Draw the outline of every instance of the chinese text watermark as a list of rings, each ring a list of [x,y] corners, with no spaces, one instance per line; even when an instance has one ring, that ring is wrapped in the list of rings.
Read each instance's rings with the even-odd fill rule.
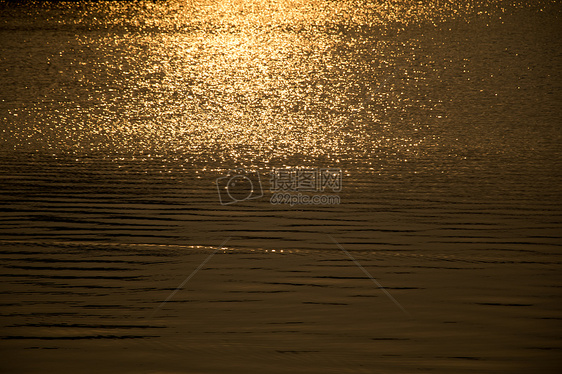
[[[295,168],[276,168],[272,169],[270,178],[272,195],[269,203],[276,205],[280,204],[297,205],[332,205],[341,203],[340,196],[336,194],[328,195],[328,192],[337,193],[342,191],[343,171],[338,168],[310,168],[299,167]],[[224,176],[216,179],[216,184],[221,205],[227,205],[248,200],[260,198],[264,195],[259,173],[254,171],[247,171],[243,169],[233,169]]]

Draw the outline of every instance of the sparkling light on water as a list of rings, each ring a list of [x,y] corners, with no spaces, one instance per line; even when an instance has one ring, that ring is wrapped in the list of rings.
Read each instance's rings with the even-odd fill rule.
[[[48,44],[38,44],[32,36],[34,32],[21,30],[4,48],[9,53],[4,59],[17,92],[9,99],[26,103],[11,108],[6,116],[8,139],[14,148],[44,149],[59,152],[151,153],[156,154],[182,153],[188,160],[204,153],[210,161],[242,163],[248,165],[282,162],[292,158],[304,162],[320,159],[338,162],[349,154],[369,164],[375,156],[400,153],[410,157],[420,152],[420,146],[436,142],[435,134],[424,132],[425,125],[417,118],[410,118],[419,111],[431,112],[440,100],[421,101],[415,97],[424,89],[425,70],[416,67],[416,38],[399,38],[400,32],[411,22],[431,24],[440,18],[467,10],[460,6],[396,2],[246,1],[212,2],[183,2],[161,3],[101,2],[85,6],[81,3],[47,7],[14,22],[19,24],[54,25],[68,29],[66,40],[46,29]],[[11,65],[16,43],[23,43],[33,54],[27,66]],[[407,122],[397,124],[396,117]]]
[[[497,2],[479,3],[341,1],[215,1],[56,3],[22,12],[8,7],[1,17],[12,32],[2,45],[3,79],[3,149],[38,152],[116,155],[172,157],[187,165],[225,169],[233,165],[261,168],[285,164],[354,164],[380,170],[384,163],[413,163],[416,172],[431,168],[438,170],[449,161],[460,162],[472,154],[493,155],[524,147],[540,149],[543,137],[529,134],[508,138],[501,124],[519,121],[516,111],[501,111],[508,105],[521,108],[522,113],[534,112],[526,97],[541,101],[542,105],[554,105],[553,98],[540,91],[540,82],[524,82],[503,93],[506,60],[515,67],[509,74],[519,75],[531,68],[536,58],[513,53],[493,39],[464,40],[462,33],[451,33],[451,25],[480,21],[484,30],[490,19],[501,20],[502,14],[518,7]],[[509,131],[524,131],[510,126]]]

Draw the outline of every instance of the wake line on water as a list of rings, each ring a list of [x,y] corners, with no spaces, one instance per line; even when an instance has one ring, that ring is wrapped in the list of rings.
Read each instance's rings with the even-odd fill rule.
[[[387,257],[408,260],[415,259],[426,261],[473,263],[477,264],[508,263],[515,264],[523,262],[527,263],[548,264],[558,264],[562,261],[554,261],[551,257],[547,262],[545,257],[559,254],[535,251],[527,249],[501,249],[491,248],[485,251],[472,251],[468,253],[427,253],[427,250],[398,250],[354,249],[349,252],[373,257]],[[83,249],[94,249],[98,250],[105,249],[145,250],[163,250],[186,251],[190,253],[205,253],[218,250],[216,246],[171,244],[129,243],[85,241],[13,240],[0,240],[0,247],[11,245],[26,245],[43,247],[58,246],[62,248]],[[311,254],[333,253],[339,250],[326,243],[326,249],[282,249],[260,248],[243,248],[232,246],[224,246],[216,253],[236,253],[240,254],[251,253],[286,255],[293,254],[306,255]],[[527,255],[533,254],[543,259],[536,258],[534,261],[528,258],[513,258],[514,252]],[[455,248],[450,248],[451,252],[458,252]],[[500,242],[492,244],[503,244]]]

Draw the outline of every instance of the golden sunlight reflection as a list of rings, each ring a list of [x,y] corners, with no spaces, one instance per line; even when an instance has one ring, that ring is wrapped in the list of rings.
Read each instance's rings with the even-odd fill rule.
[[[372,164],[382,157],[403,161],[422,156],[435,149],[439,135],[429,127],[446,119],[439,109],[440,99],[426,84],[427,75],[438,74],[432,54],[421,52],[417,35],[403,32],[411,22],[433,24],[446,15],[452,17],[471,10],[450,5],[386,2],[331,2],[297,0],[293,1],[223,1],[91,4],[88,8],[70,4],[74,17],[57,19],[57,12],[49,14],[49,22],[67,22],[101,32],[77,33],[64,44],[55,46],[57,53],[39,55],[57,85],[41,87],[41,100],[35,101],[35,107],[12,111],[15,121],[10,130],[17,147],[40,147],[62,152],[90,150],[108,153],[155,154],[159,155],[180,154],[187,160],[219,165],[226,162],[252,166],[287,163],[291,160],[306,163],[319,161]],[[102,32],[109,27],[114,33]]]

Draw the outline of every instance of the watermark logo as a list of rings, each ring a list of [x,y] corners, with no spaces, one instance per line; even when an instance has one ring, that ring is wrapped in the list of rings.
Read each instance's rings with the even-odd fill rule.
[[[247,200],[256,199],[263,196],[263,192],[259,174],[256,172],[248,172],[243,169],[233,169],[225,176],[216,179],[216,183],[220,202],[223,205],[227,205]]]
[[[287,204],[292,206],[297,205],[331,205],[340,204],[341,201],[339,195],[307,195],[300,193],[275,192],[270,199],[270,203],[274,205],[281,204]]]
[[[334,192],[340,192],[342,189],[342,170],[338,168],[274,168],[272,172],[271,182],[272,186],[270,190],[275,191],[314,192],[323,192],[328,189]]]
[[[342,191],[342,170],[338,168],[283,168],[272,170],[271,185],[271,191],[274,193],[270,199],[271,204],[308,205],[331,205],[340,203],[340,197],[337,195],[327,195],[322,193],[327,191],[338,192]],[[302,193],[317,193],[311,195]]]
[[[328,195],[327,192],[341,192],[343,174],[341,169],[337,168],[274,168],[271,172],[270,182],[272,195],[270,199],[270,204],[307,205],[332,205],[341,203],[339,195]],[[241,169],[230,170],[227,175],[216,179],[220,203],[226,205],[262,197],[263,193],[260,177],[258,172]]]

